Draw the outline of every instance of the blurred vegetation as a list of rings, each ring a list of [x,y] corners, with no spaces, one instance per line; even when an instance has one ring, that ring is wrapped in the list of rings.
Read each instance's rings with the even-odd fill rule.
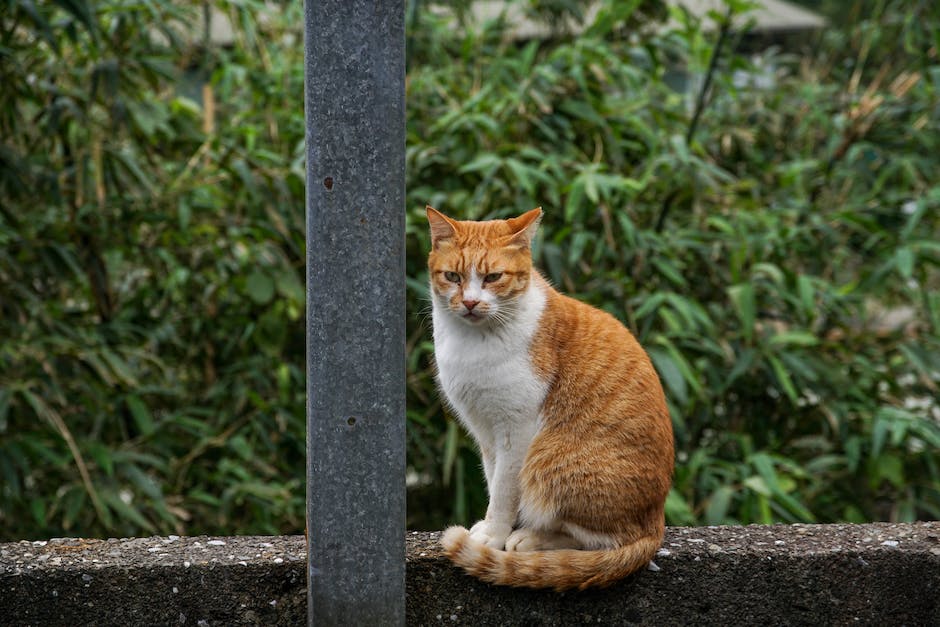
[[[464,218],[503,217],[541,205],[547,210],[536,252],[537,263],[560,289],[619,316],[646,345],[664,381],[676,430],[678,463],[667,515],[671,524],[940,519],[940,272],[940,101],[940,10],[931,2],[854,0],[850,12],[823,1],[839,18],[801,49],[743,50],[740,33],[720,25],[749,4],[735,0],[710,31],[658,0],[607,3],[581,36],[570,35],[570,19],[584,19],[584,2],[529,0],[526,9],[556,30],[546,41],[512,41],[504,20],[472,25],[464,2],[454,3],[461,28],[425,2],[408,1],[408,373],[409,526],[428,529],[480,516],[486,497],[473,444],[441,406],[433,385],[426,280],[425,202]],[[208,5],[170,2],[9,0],[0,14],[0,345],[0,539],[164,533],[295,533],[304,517],[303,63],[301,2],[285,2],[274,12],[255,0],[212,2],[234,24],[234,44],[220,47],[198,26]]]

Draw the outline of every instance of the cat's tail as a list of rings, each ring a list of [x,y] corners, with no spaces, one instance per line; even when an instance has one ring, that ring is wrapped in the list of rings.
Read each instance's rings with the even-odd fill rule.
[[[457,526],[448,528],[443,534],[441,541],[449,558],[470,574],[490,583],[515,587],[552,588],[558,591],[607,586],[647,566],[659,549],[662,538],[653,536],[645,536],[632,543],[605,550],[580,550],[566,549],[546,551],[509,552],[492,548],[471,538],[467,528]]]

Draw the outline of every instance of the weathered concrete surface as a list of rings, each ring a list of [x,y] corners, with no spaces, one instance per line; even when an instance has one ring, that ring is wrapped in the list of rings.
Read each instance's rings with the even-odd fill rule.
[[[559,594],[545,591],[521,591],[487,586],[452,569],[436,548],[437,534],[413,534],[409,537],[408,622],[415,625],[451,624],[466,625],[739,625],[940,625],[940,522],[914,524],[749,526],[743,527],[669,528],[656,563],[659,570],[641,572],[606,590]]]
[[[307,622],[304,536],[215,538],[172,536],[117,540],[54,539],[47,542],[21,542],[0,545],[0,625],[68,626],[87,625],[301,625]]]
[[[438,534],[419,532],[408,533],[407,606],[409,625],[882,625],[940,625],[940,522],[909,524],[752,526],[742,527],[670,528],[657,561],[658,570],[646,570],[606,590],[561,594],[503,589],[483,584],[459,572],[439,553]],[[0,544],[0,625],[305,625],[304,537],[150,538],[124,540],[57,540]]]

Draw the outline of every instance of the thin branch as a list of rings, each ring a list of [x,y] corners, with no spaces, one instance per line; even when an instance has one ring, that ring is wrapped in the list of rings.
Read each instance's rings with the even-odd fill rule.
[[[688,127],[685,138],[686,145],[690,145],[693,139],[703,112],[707,104],[706,100],[710,89],[713,77],[716,71],[721,52],[731,28],[733,9],[729,6],[725,18],[721,24],[717,41],[712,50],[707,71],[697,98],[692,118]],[[666,219],[678,195],[678,189],[674,189],[665,199],[655,226],[655,232],[660,233],[664,227]]]

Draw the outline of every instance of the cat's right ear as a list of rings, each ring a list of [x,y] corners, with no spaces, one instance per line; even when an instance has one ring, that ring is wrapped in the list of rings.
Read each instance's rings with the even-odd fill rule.
[[[442,242],[453,239],[456,234],[456,230],[452,220],[429,205],[426,208],[427,216],[430,227],[432,246],[433,249],[437,249]]]
[[[509,240],[510,245],[513,245],[523,249],[529,249],[539,225],[543,214],[541,207],[538,207],[516,218],[512,218],[507,221],[513,233]]]

